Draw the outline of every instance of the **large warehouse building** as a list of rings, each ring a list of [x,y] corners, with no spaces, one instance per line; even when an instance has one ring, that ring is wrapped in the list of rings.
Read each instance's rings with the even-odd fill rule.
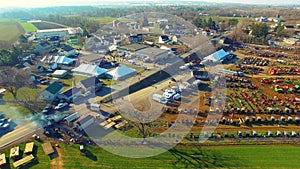
[[[83,32],[83,30],[79,27],[75,28],[69,27],[68,28],[64,28],[50,29],[38,30],[36,33],[35,37],[38,38],[44,38],[56,36],[63,37],[76,35],[84,33]]]

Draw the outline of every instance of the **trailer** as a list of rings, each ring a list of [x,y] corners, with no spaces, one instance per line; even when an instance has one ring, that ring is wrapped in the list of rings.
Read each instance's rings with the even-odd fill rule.
[[[217,69],[219,73],[224,74],[229,74],[230,75],[243,77],[244,75],[244,73],[242,72],[236,71],[232,71],[224,69],[219,68]]]
[[[166,99],[166,98],[159,94],[153,94],[152,99],[157,102],[165,104],[169,101]]]

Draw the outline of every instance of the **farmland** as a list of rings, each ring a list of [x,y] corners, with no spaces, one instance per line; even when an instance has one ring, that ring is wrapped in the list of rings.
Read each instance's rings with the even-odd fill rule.
[[[24,31],[21,25],[20,25],[16,22],[8,20],[7,22],[3,20],[3,22],[1,19],[0,24],[0,32],[4,32],[0,34],[0,41],[12,42],[16,40],[20,34],[24,33]]]
[[[107,17],[91,17],[90,19],[98,21],[100,24],[106,24],[110,23],[117,18]]]
[[[34,32],[38,30],[32,23],[24,22],[20,22],[20,23],[22,26],[25,32]]]
[[[299,166],[298,162],[300,159],[298,153],[300,149],[298,146],[286,145],[275,146],[271,145],[263,145],[257,146],[253,145],[237,146],[212,146],[204,147],[188,145],[180,145],[162,154],[153,157],[137,159],[118,156],[110,153],[99,147],[89,146],[86,147],[86,152],[82,154],[79,150],[79,145],[73,145],[60,144],[60,148],[58,148],[61,154],[61,158],[64,168],[76,168],[80,169],[87,168],[164,168],[230,168],[234,167],[243,168],[264,168],[268,165],[268,168],[298,168]],[[50,158],[44,154],[40,143],[35,142],[36,148],[34,155],[38,158],[33,162],[28,164],[26,167],[39,168],[50,168]],[[24,144],[20,144],[20,149],[24,150]],[[7,157],[9,154],[9,148],[5,152]],[[7,165],[3,168],[9,168]],[[12,163],[11,159],[8,160]]]
[[[2,18],[0,18],[0,32],[2,32],[0,35],[0,47],[5,48],[9,48],[11,44],[12,43],[18,40],[18,36],[23,33],[24,33],[24,30],[22,26],[16,21],[12,19]]]
[[[49,29],[51,29],[64,28],[66,27],[62,25],[49,22],[34,22],[36,23],[32,23],[36,28],[40,30]]]

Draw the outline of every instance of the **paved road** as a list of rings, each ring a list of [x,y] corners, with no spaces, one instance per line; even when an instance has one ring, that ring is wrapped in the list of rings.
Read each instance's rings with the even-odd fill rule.
[[[28,123],[6,134],[0,138],[0,149],[5,146],[11,144],[11,143],[20,139],[30,134],[34,133],[37,129],[35,125],[35,123],[31,122],[32,123]]]

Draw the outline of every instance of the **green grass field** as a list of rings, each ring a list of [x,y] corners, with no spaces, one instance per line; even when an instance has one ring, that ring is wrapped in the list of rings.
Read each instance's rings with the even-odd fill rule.
[[[32,23],[24,22],[19,22],[23,28],[25,32],[34,32],[38,30]]]
[[[203,147],[204,148],[196,147],[181,147],[179,146],[165,153],[149,158],[135,159],[117,156],[107,152],[101,148],[97,147],[87,147],[87,156],[79,152],[79,145],[61,145],[64,149],[63,163],[65,168],[111,168],[178,168],[299,168],[300,166],[298,163],[300,159],[299,154],[300,147],[298,146],[285,145],[267,146],[257,146],[253,145],[247,146],[225,146]]]
[[[10,48],[11,44],[17,41],[20,34],[26,33],[22,27],[16,20],[12,19],[4,18],[0,18],[0,33],[1,31],[0,38],[0,48]]]
[[[107,17],[91,17],[89,18],[97,21],[101,24],[106,24],[110,23],[117,18]]]
[[[79,145],[72,145],[60,144],[60,150],[62,157],[63,168],[68,169],[70,168],[75,169],[122,168],[159,168],[163,169],[172,168],[179,168],[177,169],[186,168],[299,168],[300,166],[299,162],[300,158],[299,154],[300,147],[291,145],[251,145],[241,146],[243,145],[235,146],[210,146],[206,147],[194,146],[178,146],[162,154],[153,157],[145,158],[130,158],[118,156],[110,153],[99,147],[91,146],[86,146],[86,153],[81,153],[79,150]],[[36,150],[34,153],[36,160],[26,165],[25,168],[51,168],[50,162],[50,158],[44,154],[40,143],[35,142]],[[7,157],[9,156],[9,149],[4,151]],[[24,144],[21,144],[20,150],[24,151]],[[7,164],[4,168],[10,168]],[[11,164],[12,160],[7,158]]]

